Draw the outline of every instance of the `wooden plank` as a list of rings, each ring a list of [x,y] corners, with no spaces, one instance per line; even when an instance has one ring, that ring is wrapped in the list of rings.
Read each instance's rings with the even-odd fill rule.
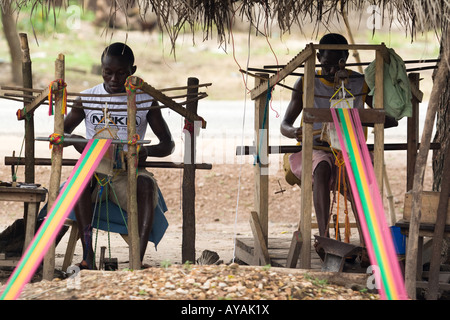
[[[421,217],[420,224],[435,224],[437,220],[437,215],[440,198],[440,192],[426,191],[422,191],[421,196]],[[403,219],[409,221],[411,217],[413,209],[412,207],[413,203],[413,196],[411,192],[405,194],[404,208],[403,215]],[[450,226],[450,203],[447,207],[447,212],[448,216],[444,224]]]
[[[49,88],[48,86],[47,88],[43,89],[41,93],[34,98],[31,102],[26,104],[26,106],[22,109],[21,110],[22,114],[27,113],[33,113],[35,109],[37,109],[47,98],[48,100]],[[26,118],[21,118],[17,120],[23,120]]]
[[[333,121],[330,109],[305,108],[303,110],[303,119],[302,117],[304,123],[325,122],[333,122]],[[385,119],[385,110],[363,109],[358,109],[360,118],[362,123],[384,123]]]
[[[313,138],[312,132],[313,130],[313,123],[303,123],[302,154],[302,166],[301,189],[301,208],[299,230],[301,232],[303,239],[300,255],[300,266],[304,269],[309,269],[311,266],[311,241],[306,241],[311,238],[312,202],[312,160]],[[304,81],[306,90],[303,96],[303,108],[312,108],[314,101],[314,85],[315,63],[315,51],[309,57],[305,63],[305,74]]]
[[[422,237],[433,237],[435,226],[435,224],[425,223],[420,223],[419,228],[419,236]],[[395,225],[399,227],[401,230],[402,234],[403,234],[408,237],[409,233],[409,231],[410,221],[408,220],[402,219],[398,221],[397,221]],[[444,225],[444,233],[445,231],[447,237],[449,237],[450,235],[450,225],[445,224],[447,225]]]
[[[269,154],[275,154],[294,153],[298,152],[302,150],[302,146],[298,145],[268,145]],[[385,151],[405,150],[409,149],[407,143],[385,143],[383,147]],[[236,146],[236,155],[246,155],[255,154],[255,146]],[[430,150],[436,150],[440,149],[440,143],[430,143]],[[374,144],[367,144],[368,150],[373,152],[374,148]]]
[[[242,262],[249,265],[257,265],[256,260],[256,258],[253,253],[253,250],[250,250],[250,247],[245,246],[242,242],[236,240],[235,255],[238,262]]]
[[[286,267],[290,268],[294,268],[297,266],[299,257],[300,255],[302,244],[302,239],[300,231],[299,232],[298,230],[294,232],[289,249],[287,257]]]
[[[127,177],[128,181],[127,188],[127,204],[128,226],[128,232],[130,240],[129,253],[129,260],[130,268],[134,270],[139,270],[141,267],[140,251],[139,232],[138,218],[137,199],[137,180],[136,171],[138,158],[137,151],[137,145],[130,144],[128,145],[127,158]],[[136,133],[136,114],[137,110],[136,101],[136,93],[127,90],[128,95],[127,98],[127,117],[128,115],[127,129],[128,141],[132,140]],[[138,84],[138,77],[130,77],[128,80],[132,85],[137,86]]]
[[[417,288],[421,288],[425,289],[429,288],[429,282],[425,281],[417,281],[416,284]],[[450,291],[450,283],[439,283],[439,291]]]
[[[183,169],[185,165],[184,163],[178,163],[166,161],[146,161],[144,167],[160,168],[164,168]],[[4,159],[4,165],[24,165],[25,161],[23,158],[6,156]],[[51,165],[51,158],[35,158],[36,165],[44,166]],[[195,166],[196,170],[212,170],[212,164],[206,163],[196,163]],[[74,166],[78,160],[76,159],[62,159],[62,166]]]
[[[77,222],[66,218],[65,225],[71,226],[71,230],[67,244],[67,246],[62,266],[62,271],[67,272],[68,267],[72,264],[73,256],[76,248],[76,244],[80,236]]]
[[[382,50],[384,46],[383,44],[378,45],[366,44],[353,44],[355,45],[349,44],[314,44],[313,47],[316,50]]]
[[[412,193],[413,197],[412,212],[410,221],[408,243],[407,241],[408,253],[406,256],[405,269],[405,283],[408,295],[411,300],[416,298],[416,283],[415,279],[417,272],[417,262],[419,226],[421,218],[421,198],[423,186],[423,182],[429,148],[437,110],[440,102],[440,95],[447,82],[446,83],[449,72],[448,65],[449,61],[442,61],[439,65],[436,73],[426,115],[419,149],[416,160],[415,167]]]
[[[381,195],[383,195],[383,176],[384,154],[384,123],[374,123],[374,167],[375,175]],[[377,50],[375,59],[376,63],[375,85],[374,108],[377,109],[383,109],[384,101],[384,78],[383,74],[384,70],[384,63],[383,56],[381,50]]]
[[[268,197],[269,183],[268,179],[269,159],[268,155],[269,121],[269,117],[265,116],[268,111],[266,109],[267,105],[266,100],[266,96],[261,95],[255,101],[254,138],[257,157],[255,161],[254,172],[254,183],[255,189],[254,198],[255,210],[258,214],[262,232],[267,245],[268,225]],[[259,85],[267,75],[261,75],[261,77],[255,79],[255,86]]]
[[[290,238],[278,238],[270,237],[268,240],[268,248],[270,259],[271,267],[278,267],[289,268],[286,259],[290,244]],[[259,264],[255,258],[255,256],[254,238],[236,238],[236,259],[249,265],[257,265]],[[311,268],[317,270],[321,270],[322,261],[315,251],[315,250],[311,245]],[[300,266],[298,264],[292,268],[296,268]],[[289,269],[285,269],[294,271],[296,270]]]
[[[267,240],[264,235],[262,229],[257,212],[253,211],[252,210],[250,218],[250,223],[253,234],[254,240],[254,246],[256,250],[255,255],[259,256],[258,261],[262,261],[263,265],[267,265],[271,263],[271,262],[267,245]]]
[[[20,261],[20,257],[14,257],[10,258],[0,259],[0,266],[11,267],[15,267],[18,263]]]
[[[45,201],[46,196],[47,192],[44,188],[38,188],[32,189],[16,187],[0,187],[0,201],[6,201],[29,202],[41,202]]]
[[[262,82],[255,86],[255,87],[251,92],[251,99],[254,100],[267,91],[269,87],[271,88],[288,76],[291,73],[313,55],[315,60],[315,52],[312,44],[308,44],[301,52],[290,61],[276,74],[275,74],[266,81]]]
[[[63,145],[53,145],[52,150],[52,164],[49,187],[48,204],[48,208],[51,208],[56,200],[59,192],[59,188],[61,180],[62,161]],[[53,242],[50,246],[44,258],[43,279],[48,280],[52,280],[53,278],[55,266],[55,243]],[[62,113],[62,105],[63,101],[60,96],[56,95],[55,97],[54,120],[54,134],[64,135],[64,113]],[[65,62],[65,58],[63,54],[59,54],[55,62],[55,79],[64,79]],[[59,89],[57,83],[54,82],[55,90]]]
[[[201,122],[201,127],[206,129],[206,121],[195,113],[192,112],[183,107],[179,104],[163,93],[150,85],[144,82],[141,89],[142,91],[147,93],[157,100],[163,104],[192,122],[199,121]],[[136,78],[138,77],[133,77]]]
[[[39,208],[38,203],[34,202],[30,203],[29,203],[26,209],[25,217],[24,222],[25,220],[25,235],[23,249],[23,253],[25,253],[35,234],[36,228],[36,220]]]
[[[196,135],[195,130],[184,130],[185,136],[185,144],[184,163],[182,189],[182,214],[183,218],[182,229],[182,263],[189,261],[192,263],[196,261],[195,246],[196,231],[195,218],[195,179],[196,175],[195,171],[196,153]],[[188,88],[187,93],[193,96],[198,93],[198,89],[199,79],[190,77],[187,82]],[[196,114],[198,105],[197,101],[195,101],[186,105],[186,109],[189,113]],[[190,121],[189,119],[185,119],[185,121]]]
[[[419,145],[419,103],[418,99],[413,96],[412,101],[412,117],[407,118],[407,156],[406,162],[407,166],[406,170],[407,172],[406,191],[412,190],[413,184],[413,180],[415,163],[418,149]],[[419,73],[412,73],[407,76],[410,82],[410,87],[418,90],[419,86]]]
[[[436,224],[433,237],[433,245],[429,271],[430,275],[429,282],[429,289],[427,293],[427,299],[437,300],[439,288],[439,277],[441,253],[444,239],[444,230],[447,218],[450,218],[449,209],[450,203],[449,199],[450,193],[450,179],[442,179],[441,188],[437,213]],[[443,172],[450,172],[450,156],[447,151],[445,158]]]

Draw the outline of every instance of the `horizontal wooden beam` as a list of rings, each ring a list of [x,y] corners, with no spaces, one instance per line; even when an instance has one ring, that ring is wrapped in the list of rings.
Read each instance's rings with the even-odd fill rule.
[[[313,44],[313,48],[317,50],[382,50],[386,47],[385,46],[384,44]]]
[[[28,188],[12,187],[6,187],[0,186],[0,201],[7,201],[30,202],[41,202],[45,201],[46,195],[48,191],[43,188],[36,188],[32,189]]]
[[[255,256],[259,256],[259,260],[265,265],[270,265],[270,258],[268,249],[265,237],[259,220],[258,213],[254,211],[251,211],[250,223],[254,239],[254,245],[256,249]]]
[[[65,142],[78,143],[85,143],[89,142],[89,139],[81,138],[77,138],[65,137],[64,140]],[[128,144],[128,141],[124,140],[116,139],[111,139],[111,144],[124,144],[122,145]],[[35,141],[50,141],[50,138],[48,137],[36,137]],[[152,141],[150,140],[140,140],[136,141],[136,144],[148,144]]]
[[[145,167],[162,168],[166,168],[183,169],[185,164],[183,163],[179,163],[163,161],[146,161]],[[25,159],[23,158],[14,157],[6,156],[4,160],[5,165],[25,165]],[[35,165],[47,166],[51,164],[51,158],[35,158]],[[203,170],[208,170],[212,169],[212,164],[204,163],[195,163],[196,169]],[[78,160],[76,159],[62,159],[62,166],[74,166]]]
[[[199,121],[201,122],[201,127],[206,129],[206,121],[195,113],[191,112],[185,108],[180,104],[176,102],[160,91],[156,89],[147,83],[144,82],[140,89],[151,96],[171,109],[184,117],[188,120],[192,122]],[[131,79],[131,80],[137,82],[137,77]]]
[[[253,89],[251,92],[251,99],[254,100],[267,91],[269,87],[271,88],[288,76],[306,61],[306,59],[310,57],[314,52],[313,47],[310,43],[309,45],[289,62],[288,62],[284,68],[280,70],[277,74],[275,74],[268,79],[268,81],[264,81]]]
[[[296,145],[282,145],[278,146],[268,146],[268,154],[275,154],[294,153],[298,152],[302,150],[302,146]],[[407,143],[384,143],[384,151],[396,151],[407,150]],[[236,146],[236,155],[254,155],[256,148],[253,146]],[[440,143],[430,143],[430,150],[436,150],[440,149]],[[374,151],[374,144],[367,144],[369,151]]]
[[[27,113],[31,113],[41,105],[48,97],[49,91],[49,87],[47,87],[29,103],[22,109],[20,113],[23,115]],[[26,118],[23,117],[18,117],[18,120],[22,120]]]
[[[87,93],[71,92],[67,92],[67,96],[88,97],[106,97],[125,96],[128,94],[126,93],[104,94],[93,94]],[[188,86],[183,86],[167,88],[157,89],[162,92],[172,91],[185,90],[191,88],[209,87],[213,83],[206,83],[202,84]],[[1,86],[0,88],[3,90],[20,91],[24,92],[39,93],[45,89],[39,89],[27,88],[16,86]],[[137,92],[138,95],[142,93]]]
[[[307,123],[322,122],[333,122],[333,120],[330,109],[307,108],[303,108],[303,122]],[[361,123],[366,124],[385,123],[385,111],[382,109],[358,109],[360,118],[361,119]]]

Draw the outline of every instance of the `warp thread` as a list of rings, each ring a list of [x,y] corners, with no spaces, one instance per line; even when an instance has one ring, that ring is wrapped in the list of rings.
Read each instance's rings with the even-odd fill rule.
[[[55,100],[60,99],[62,99],[62,104],[61,113],[63,114],[67,114],[67,88],[66,90],[67,85],[64,81],[63,79],[58,79],[53,81],[52,81],[49,86],[48,100],[49,102],[49,116],[53,115],[54,114],[53,103],[53,95],[55,95]],[[55,82],[58,86],[58,90],[53,90],[53,85]],[[56,95],[59,94],[59,96]]]
[[[52,149],[52,146],[55,145],[62,145],[64,142],[64,135],[59,134],[55,133],[54,133],[49,136],[49,149]]]

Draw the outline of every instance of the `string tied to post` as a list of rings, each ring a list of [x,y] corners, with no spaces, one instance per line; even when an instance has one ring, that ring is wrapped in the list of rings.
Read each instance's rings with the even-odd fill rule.
[[[129,95],[133,93],[135,94],[138,89],[141,89],[144,83],[144,82],[141,78],[130,76],[126,79],[125,86],[128,95]],[[138,83],[134,84],[132,83],[131,79],[136,79],[136,82]]]
[[[61,112],[63,114],[67,114],[67,85],[64,81],[63,79],[59,79],[52,81],[49,85],[48,102],[49,100],[49,116],[53,115],[54,114],[53,101],[53,95],[59,94],[58,99],[62,99],[62,103]],[[58,89],[56,90],[53,89],[53,84],[57,83]]]
[[[134,134],[132,138],[129,140],[128,140],[127,144],[131,146],[134,145],[136,145],[136,153],[132,154],[132,156],[134,156],[136,160],[136,167],[137,169],[138,159],[138,155],[140,151],[140,144],[137,142],[140,140],[140,136],[138,134]]]
[[[51,149],[53,145],[62,145],[64,142],[64,135],[59,134],[55,133],[52,133],[49,137],[49,143],[50,141],[49,148],[50,149]]]

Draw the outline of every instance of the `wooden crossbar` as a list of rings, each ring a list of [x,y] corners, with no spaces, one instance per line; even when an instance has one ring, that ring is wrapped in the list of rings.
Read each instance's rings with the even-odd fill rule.
[[[312,54],[314,54],[313,46],[310,44],[289,62],[288,62],[286,66],[277,73],[272,76],[266,81],[264,81],[253,89],[251,92],[251,99],[254,100],[262,94],[268,90],[268,87],[272,87],[285,78],[291,73],[298,67],[304,63]]]
[[[26,104],[26,105],[21,111],[22,114],[27,113],[31,113],[41,105],[44,101],[48,99],[49,89],[49,87],[46,87],[48,88],[42,90],[40,94],[35,97],[30,103]],[[21,118],[17,120],[22,120],[25,118]]]
[[[145,167],[162,168],[166,168],[183,169],[186,163],[180,163],[165,161],[145,161]],[[10,156],[6,156],[4,160],[4,165],[25,165],[25,158],[16,157]],[[35,165],[46,166],[50,166],[52,162],[50,158],[35,158]],[[196,169],[204,170],[208,170],[212,169],[212,164],[206,163],[196,163],[195,166]],[[62,159],[62,166],[74,166],[78,159]]]
[[[200,121],[202,124],[201,128],[206,128],[206,121],[202,118],[196,114],[184,108],[178,103],[174,101],[163,93],[147,83],[145,81],[142,85],[141,90],[147,93],[174,111],[185,117],[188,120],[192,122],[196,121]],[[137,83],[137,77],[134,77],[130,80]]]

